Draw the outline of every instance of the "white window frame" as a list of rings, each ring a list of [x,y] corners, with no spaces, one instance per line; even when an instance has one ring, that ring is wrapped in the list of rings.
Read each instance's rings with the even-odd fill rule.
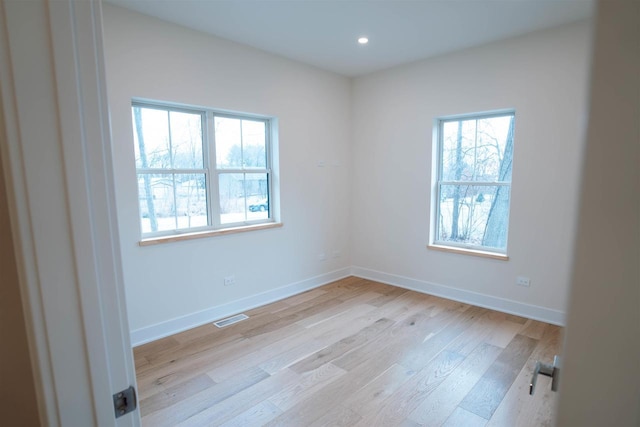
[[[497,110],[486,112],[439,117],[434,120],[433,135],[433,142],[432,207],[430,248],[453,252],[457,252],[490,257],[507,261],[508,237],[510,224],[512,176],[510,181],[446,181],[442,180],[443,166],[443,127],[445,123],[470,120],[479,120],[497,117],[512,116],[515,124],[516,112],[512,109],[506,110]],[[441,188],[445,185],[466,185],[494,187],[498,186],[509,187],[509,220],[507,224],[505,248],[499,248],[448,241],[439,239],[441,211]]]
[[[247,231],[254,228],[259,229],[256,225],[276,223],[274,204],[274,181],[273,160],[274,118],[255,114],[231,112],[209,108],[191,106],[166,102],[135,99],[131,101],[131,108],[138,107],[154,109],[165,111],[175,111],[202,115],[202,143],[203,169],[143,168],[136,167],[136,184],[138,197],[137,210],[142,242],[159,238],[187,236],[196,237],[218,234],[208,232]],[[204,174],[207,200],[208,225],[204,226],[149,232],[142,232],[142,216],[138,183],[138,175],[143,174],[170,174],[183,173]],[[215,130],[215,117],[220,117],[243,120],[259,121],[265,123],[265,138],[266,168],[255,167],[219,168],[216,161]],[[221,218],[219,188],[219,175],[230,173],[246,174],[251,173],[264,173],[267,177],[268,217],[264,219],[247,220],[221,224]],[[245,213],[248,208],[245,196]],[[133,132],[136,133],[135,122]]]

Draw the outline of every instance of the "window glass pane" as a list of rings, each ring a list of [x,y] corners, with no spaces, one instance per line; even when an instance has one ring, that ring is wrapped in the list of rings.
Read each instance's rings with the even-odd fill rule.
[[[474,151],[476,127],[475,119],[462,121],[444,122],[442,128],[442,179],[446,181],[469,181],[473,179],[474,161]]]
[[[132,109],[134,129],[134,143],[137,168],[171,168],[171,161],[169,147],[168,111],[134,106]]]
[[[442,125],[442,181],[478,181],[483,182],[503,181],[510,182],[513,144],[513,115],[475,120],[446,121]]]
[[[265,123],[260,121],[242,120],[242,142],[243,148],[242,152],[243,158],[243,166],[249,168],[253,167],[266,168],[266,154]]]
[[[208,226],[208,217],[205,174],[175,174],[175,191],[177,210],[176,208],[177,220],[177,229]]]
[[[244,174],[240,173],[224,173],[219,175],[220,216],[220,220],[222,224],[227,224],[231,223],[242,222],[246,220],[246,208],[245,185]]]
[[[441,242],[450,242],[506,250],[509,209],[510,186],[479,186],[457,185],[441,185],[439,203],[438,233],[437,240]]]
[[[241,120],[221,117],[215,117],[214,121],[215,131],[216,161],[218,168],[242,168],[242,163],[241,127]]]
[[[245,185],[247,197],[247,208],[248,206],[247,218],[250,220],[269,219],[269,206],[268,175],[265,173],[247,173],[245,176]]]
[[[203,169],[202,134],[202,116],[199,114],[171,111],[170,114],[171,138],[171,146],[173,153],[173,167],[177,169]]]
[[[502,116],[482,119],[477,121],[476,166],[475,168],[476,178],[473,180],[482,181],[503,181],[510,182],[511,178],[513,149],[513,132],[514,116]]]
[[[141,216],[142,233],[172,230],[176,229],[176,224],[174,198],[174,185],[173,174],[138,174],[139,199]]]

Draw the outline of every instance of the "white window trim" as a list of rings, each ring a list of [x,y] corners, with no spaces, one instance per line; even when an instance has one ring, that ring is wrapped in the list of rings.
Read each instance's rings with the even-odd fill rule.
[[[501,260],[508,260],[508,236],[505,249],[440,240],[437,239],[440,222],[440,189],[442,185],[508,186],[511,194],[512,181],[441,181],[442,167],[443,134],[442,127],[446,122],[475,119],[474,120],[511,115],[515,118],[515,109],[506,109],[484,112],[445,116],[434,119],[433,123],[432,146],[432,177],[431,200],[430,239],[427,248],[444,252],[457,253]],[[511,210],[511,197],[509,207],[509,215]],[[510,230],[507,229],[507,237]]]
[[[283,226],[276,218],[276,206],[274,185],[276,181],[276,172],[273,167],[274,145],[276,137],[276,130],[274,126],[275,118],[256,114],[228,111],[204,107],[187,105],[162,101],[134,98],[131,103],[131,107],[138,107],[200,114],[202,118],[202,137],[203,169],[190,169],[148,168],[144,169],[136,167],[136,178],[141,173],[159,173],[163,174],[182,173],[196,173],[205,175],[207,202],[208,225],[204,226],[151,232],[142,232],[141,215],[139,197],[139,189],[135,190],[138,196],[137,210],[138,214],[138,223],[141,239],[139,243],[142,246],[183,240],[278,227]],[[251,167],[233,168],[217,168],[215,141],[215,117],[221,117],[244,120],[261,121],[265,123],[265,136],[266,168]],[[267,175],[269,208],[267,219],[248,220],[222,224],[220,220],[219,185],[219,175],[228,173],[263,173]]]

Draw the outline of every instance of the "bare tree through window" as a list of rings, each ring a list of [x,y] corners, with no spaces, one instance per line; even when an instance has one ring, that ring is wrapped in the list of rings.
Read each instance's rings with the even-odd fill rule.
[[[436,168],[438,168],[436,229],[437,233],[434,239],[436,243],[502,252],[506,252],[509,214],[513,154],[515,114],[511,113],[470,116],[438,120],[438,155]]]

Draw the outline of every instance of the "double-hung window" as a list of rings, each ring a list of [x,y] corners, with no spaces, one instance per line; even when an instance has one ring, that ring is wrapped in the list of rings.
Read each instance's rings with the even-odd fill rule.
[[[506,254],[509,220],[515,113],[511,111],[505,112],[469,115],[436,119],[435,141],[437,145],[435,160],[436,176],[434,217],[432,221],[434,233],[431,243],[441,246],[502,254]]]
[[[232,114],[212,110],[144,102],[132,102],[132,114],[141,229],[143,238],[240,227],[263,223],[273,222],[271,152],[271,119],[252,115]]]

